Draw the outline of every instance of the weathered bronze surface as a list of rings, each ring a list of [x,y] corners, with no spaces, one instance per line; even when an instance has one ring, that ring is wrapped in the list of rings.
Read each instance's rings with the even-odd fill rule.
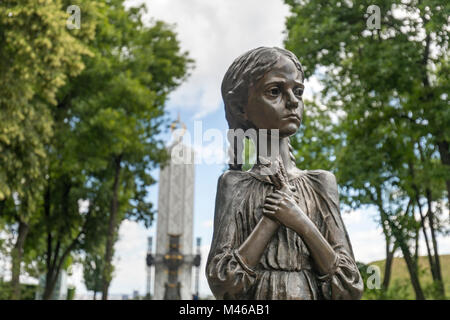
[[[226,116],[230,129],[253,129],[259,133],[267,129],[278,129],[277,144],[277,154],[269,159],[262,156],[257,148],[257,163],[248,171],[242,171],[240,153],[232,152],[234,158],[229,169],[219,178],[216,199],[213,240],[207,263],[206,274],[211,290],[218,299],[360,299],[363,289],[362,279],[355,263],[351,244],[340,214],[337,184],[333,174],[323,170],[301,170],[296,167],[288,137],[296,133],[300,125],[304,107],[302,99],[304,74],[300,62],[291,52],[278,48],[261,47],[251,50],[236,59],[226,73],[222,83],[222,94],[225,105]],[[270,134],[257,134],[251,137],[257,147],[263,138],[269,140]],[[276,169],[268,176],[264,170],[269,164]]]

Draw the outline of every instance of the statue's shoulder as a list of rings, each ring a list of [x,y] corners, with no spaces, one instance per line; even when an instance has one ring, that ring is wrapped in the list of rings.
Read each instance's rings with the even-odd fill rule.
[[[324,170],[319,169],[317,170],[308,170],[306,171],[308,175],[315,177],[321,182],[325,184],[336,185],[336,178],[334,174],[332,172]]]
[[[241,171],[233,170],[228,170],[223,173],[219,177],[217,185],[216,200],[216,211],[219,216],[221,211],[224,211],[219,208],[229,208],[229,206],[234,206],[233,203],[238,203],[243,199],[238,196],[242,194],[242,180],[244,176]]]
[[[334,197],[338,197],[338,190],[337,181],[335,176],[332,172],[324,170],[318,169],[320,170],[308,170],[305,172],[307,177],[309,177],[311,181],[313,181],[320,189],[324,191],[328,194]]]
[[[235,185],[241,181],[246,178],[246,176],[242,171],[234,170],[227,170],[219,177],[218,182],[219,189],[220,188],[227,188],[231,187]]]

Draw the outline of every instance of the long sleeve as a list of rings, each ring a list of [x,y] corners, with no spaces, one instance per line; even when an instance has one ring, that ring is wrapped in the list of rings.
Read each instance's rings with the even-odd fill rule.
[[[334,265],[329,274],[319,276],[318,279],[321,283],[321,289],[325,299],[331,299],[335,300],[344,299],[350,299],[355,300],[361,298],[363,291],[363,281],[356,264],[348,235],[340,213],[339,204],[339,199],[336,180],[333,174],[326,171],[318,170],[318,192],[323,196],[321,209],[326,227],[325,237],[335,251],[336,255],[336,259]]]
[[[212,243],[206,267],[206,274],[211,290],[217,299],[242,299],[247,291],[251,288],[256,278],[254,271],[249,268],[242,260],[237,252],[240,243],[238,243],[236,219],[236,211],[240,209],[241,202],[237,200],[235,187],[237,183],[234,173],[230,172],[226,172],[219,178],[217,190],[215,210],[213,243]]]
[[[333,246],[336,253],[337,257],[333,270],[329,274],[317,277],[321,283],[321,289],[325,299],[340,300],[357,300],[361,298],[363,291],[363,283],[358,269],[354,260],[345,249],[338,245]]]

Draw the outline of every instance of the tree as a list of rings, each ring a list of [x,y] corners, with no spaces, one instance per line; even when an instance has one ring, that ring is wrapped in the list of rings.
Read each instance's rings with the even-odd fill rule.
[[[98,252],[87,252],[83,262],[83,274],[84,280],[86,287],[89,291],[93,291],[94,295],[93,296],[93,300],[96,300],[96,296],[97,292],[101,292],[102,288],[103,280],[102,282],[103,274],[103,265],[104,253],[102,250],[98,250]]]
[[[358,207],[369,204],[377,206],[380,216],[380,223],[386,238],[387,261],[391,260],[395,249],[400,248],[407,263],[417,298],[424,298],[416,273],[415,258],[419,234],[418,222],[425,238],[431,237],[431,241],[426,240],[431,270],[435,281],[442,284],[436,234],[441,228],[438,212],[434,209],[444,198],[447,190],[447,204],[450,190],[449,158],[450,118],[447,96],[448,84],[446,77],[448,70],[448,21],[446,17],[449,5],[436,1],[380,1],[375,4],[381,9],[380,28],[369,28],[364,17],[368,9],[363,1],[286,1],[292,12],[286,23],[287,30],[286,47],[296,53],[303,61],[306,76],[319,75],[324,86],[321,102],[336,114],[336,133],[341,139],[335,151],[337,177],[349,203]],[[422,210],[425,202],[427,209],[426,215]],[[442,297],[444,295],[443,286],[439,285]],[[385,286],[389,284],[389,278],[385,279]]]
[[[120,222],[125,218],[144,222],[148,226],[152,221],[154,207],[147,200],[148,186],[155,182],[148,172],[167,158],[162,142],[156,136],[165,125],[164,105],[169,93],[183,81],[191,61],[180,49],[174,31],[163,22],[155,21],[146,27],[142,21],[143,6],[125,9],[121,0],[91,2],[87,1],[78,2],[82,12],[81,29],[68,32],[65,26],[68,15],[65,11],[71,1],[43,1],[33,4],[23,1],[10,1],[0,6],[2,17],[14,17],[14,21],[1,21],[0,41],[6,44],[0,49],[2,78],[8,85],[1,88],[2,124],[0,128],[0,148],[9,154],[0,160],[0,216],[9,225],[17,224],[18,233],[16,252],[21,253],[14,259],[13,282],[19,284],[21,255],[25,252],[25,263],[46,274],[44,300],[51,297],[60,271],[66,268],[83,253],[88,256],[97,255],[101,246],[105,247],[105,264],[102,270],[103,295],[105,300],[112,273],[113,247]],[[16,56],[21,64],[11,63]],[[14,297],[18,298],[18,288]]]
[[[117,238],[118,228],[122,220],[126,218],[144,222],[147,226],[151,223],[153,215],[153,205],[147,201],[147,187],[155,182],[148,172],[167,158],[163,143],[156,138],[164,124],[164,105],[168,94],[183,81],[190,61],[186,53],[182,53],[175,35],[171,28],[162,22],[157,21],[146,27],[142,22],[143,7],[125,9],[122,1],[113,1],[110,5],[103,7],[100,14],[103,18],[103,23],[97,27],[95,40],[89,43],[89,47],[95,56],[84,59],[87,69],[61,90],[58,99],[58,107],[54,116],[60,134],[54,139],[50,151],[55,160],[61,159],[59,167],[55,166],[58,178],[54,183],[61,179],[64,186],[75,190],[79,187],[74,184],[79,176],[81,188],[90,189],[94,184],[106,197],[100,205],[103,209],[107,206],[104,256],[102,296],[106,300],[112,273],[113,246]],[[50,219],[67,221],[66,215],[61,212]],[[95,207],[92,197],[84,197]],[[54,190],[57,194],[61,187]],[[75,197],[72,201],[75,207]],[[85,246],[88,240],[83,240]]]
[[[30,216],[36,209],[36,196],[42,188],[43,176],[46,159],[45,146],[52,134],[50,107],[56,103],[56,91],[65,83],[68,75],[76,75],[83,69],[82,56],[90,54],[88,50],[65,26],[68,15],[62,7],[61,1],[42,0],[38,3],[20,0],[7,0],[0,3],[0,71],[2,82],[0,89],[0,151],[2,155],[0,162],[0,201],[5,209],[6,202],[10,204],[8,212],[12,221],[17,224],[17,237],[12,254],[12,278],[13,298],[19,298],[19,284],[20,266],[23,254],[23,248],[29,228],[28,223]],[[92,30],[86,22],[86,32]],[[4,215],[7,211],[1,210],[0,215]],[[10,200],[15,197],[14,205]]]

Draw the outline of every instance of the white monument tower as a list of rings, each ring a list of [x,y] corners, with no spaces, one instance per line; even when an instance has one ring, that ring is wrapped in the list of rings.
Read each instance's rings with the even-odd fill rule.
[[[193,214],[194,192],[194,151],[182,143],[182,138],[185,128],[178,118],[171,127],[175,141],[168,148],[171,158],[168,164],[160,171],[156,245],[156,253],[150,264],[155,264],[154,299],[158,300],[165,299],[192,299],[191,280],[192,276],[192,266],[197,264],[199,259],[193,255]],[[175,130],[177,122],[183,128]]]

